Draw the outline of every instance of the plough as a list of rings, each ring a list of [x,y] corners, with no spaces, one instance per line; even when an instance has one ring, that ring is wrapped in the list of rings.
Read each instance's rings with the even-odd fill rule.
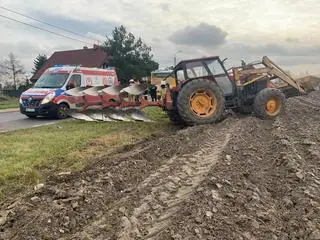
[[[146,85],[134,85],[129,87],[123,86],[111,86],[106,88],[102,87],[90,87],[88,88],[80,87],[65,91],[65,97],[67,97],[68,101],[73,108],[70,108],[69,113],[70,116],[76,119],[90,121],[98,120],[99,121],[129,121],[133,120],[138,121],[150,122],[151,120],[146,117],[140,109],[151,106],[163,107],[163,102],[151,102],[145,99],[141,96],[145,91],[147,89]],[[136,96],[140,96],[136,101],[128,101],[128,95],[130,94]]]

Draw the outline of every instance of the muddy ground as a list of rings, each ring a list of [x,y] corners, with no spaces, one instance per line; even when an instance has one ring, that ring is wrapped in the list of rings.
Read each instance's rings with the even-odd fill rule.
[[[320,91],[302,97],[292,98],[287,101],[286,112],[275,120],[262,121],[252,116],[230,116],[219,124],[193,127],[183,129],[169,135],[156,135],[135,145],[126,147],[116,154],[102,157],[79,174],[49,176],[43,187],[18,199],[8,199],[0,205],[0,239],[168,239],[308,239],[315,240],[320,238]]]

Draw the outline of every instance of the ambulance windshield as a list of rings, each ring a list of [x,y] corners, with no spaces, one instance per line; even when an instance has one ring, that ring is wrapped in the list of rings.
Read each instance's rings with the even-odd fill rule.
[[[58,88],[62,87],[65,83],[69,75],[68,73],[46,73],[48,74],[43,74],[37,81],[34,86],[36,88]]]

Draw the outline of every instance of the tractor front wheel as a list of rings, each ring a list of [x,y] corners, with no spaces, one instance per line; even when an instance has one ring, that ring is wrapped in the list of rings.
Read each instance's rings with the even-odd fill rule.
[[[254,112],[256,116],[262,119],[272,119],[276,117],[284,110],[285,103],[285,97],[283,93],[278,89],[272,88],[268,88],[261,90],[256,96],[254,102]]]
[[[177,104],[178,113],[182,120],[188,125],[196,125],[212,123],[217,122],[221,117],[223,113],[225,105],[223,93],[219,87],[214,81],[205,79],[198,79],[196,80],[192,80],[185,84],[180,91],[178,95]]]

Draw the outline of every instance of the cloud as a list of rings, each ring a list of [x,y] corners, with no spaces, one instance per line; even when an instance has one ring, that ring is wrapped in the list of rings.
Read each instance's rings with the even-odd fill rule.
[[[260,45],[233,44],[226,47],[226,50],[231,53],[235,54],[239,54],[240,53],[246,55],[260,55],[281,56],[293,56],[297,57],[310,56],[319,56],[320,54],[320,45],[306,46],[300,45],[296,45],[293,47],[281,44],[269,43],[268,44]]]
[[[286,38],[286,41],[292,43],[296,43],[300,41],[298,38],[293,38],[290,37]]]
[[[151,46],[154,57],[162,66],[172,65],[174,55],[179,49],[183,52],[176,55],[178,60],[213,55],[219,55],[223,58],[229,56],[228,65],[239,65],[241,57],[248,61],[259,60],[264,55],[270,56],[270,58],[280,65],[286,64],[290,71],[294,72],[301,60],[306,70],[310,67],[320,72],[320,68],[316,69],[317,58],[320,54],[320,30],[315,22],[320,22],[319,10],[320,0],[308,0],[308,4],[301,0],[286,0],[282,1],[270,0],[263,4],[257,4],[253,1],[246,1],[246,8],[242,9],[238,8],[239,0],[220,1],[210,4],[204,1],[178,0],[172,1],[166,0],[150,1],[128,0],[105,0],[102,5],[100,0],[85,0],[69,1],[57,0],[53,1],[19,0],[2,0],[1,5],[22,13],[68,29],[94,39],[104,40],[107,33],[109,35],[114,27],[124,23],[128,30]],[[79,49],[83,47],[83,43],[60,37],[8,20],[0,18],[0,30],[3,37],[0,42],[0,59],[7,55],[7,51],[14,52],[25,65],[27,70],[32,68],[34,58],[40,53],[47,53],[49,57],[55,50],[72,49]],[[11,13],[1,10],[1,14],[67,35],[69,34]],[[233,19],[242,19],[237,22]],[[92,42],[83,38],[82,40]]]
[[[94,20],[81,20],[74,18],[66,16],[56,14],[56,15],[39,11],[29,10],[28,14],[39,20],[50,23],[50,24],[61,27],[80,34],[86,34],[91,33],[105,36],[107,33],[111,32],[113,28],[117,25],[116,21]],[[44,24],[36,23],[39,27],[39,25],[44,26],[42,25]]]
[[[31,42],[27,41],[21,41],[17,42],[13,42],[11,43],[5,42],[0,42],[0,61],[1,61],[8,57],[9,53],[12,52],[21,62],[24,66],[26,71],[30,71],[33,67],[33,61],[38,55],[39,54],[44,54],[48,56],[49,58],[54,51],[60,51],[73,49],[75,48],[71,45],[63,44],[64,45],[47,46],[49,45],[40,46],[36,43]]]
[[[170,9],[169,4],[165,3],[162,3],[159,5],[162,10],[166,12],[170,12]]]
[[[316,64],[320,64],[319,58],[316,56],[302,56],[298,58],[293,56],[285,56],[287,57],[277,56],[279,57],[274,57],[274,60],[278,63],[284,66],[288,66],[306,64],[314,65]]]
[[[188,26],[183,29],[179,30],[174,33],[169,37],[169,41],[170,41],[176,44],[187,45],[191,45],[205,47],[212,47],[224,44],[226,41],[226,36],[229,34],[217,26],[204,23],[200,23],[199,25],[195,26]]]
[[[161,39],[157,37],[153,37],[155,38],[152,38],[152,42],[156,44],[157,44],[161,43]]]

